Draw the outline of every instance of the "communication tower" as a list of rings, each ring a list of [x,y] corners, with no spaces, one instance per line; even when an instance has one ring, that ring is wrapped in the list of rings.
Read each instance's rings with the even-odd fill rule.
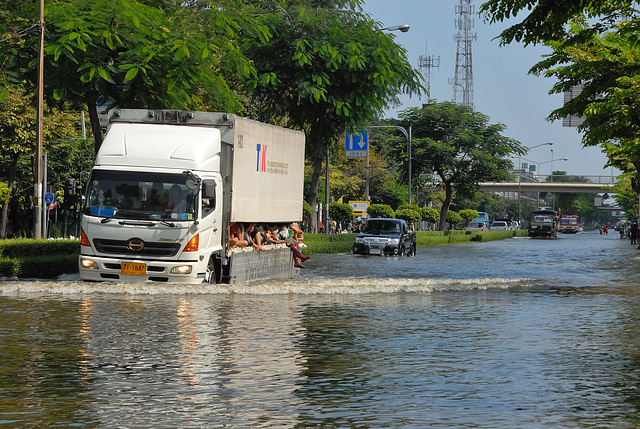
[[[427,48],[427,44],[425,41],[425,55],[421,55],[419,58],[419,67],[425,70],[424,74],[425,78],[425,83],[427,99],[427,103],[431,98],[430,88],[431,70],[433,68],[439,68],[440,62],[440,56],[436,57],[428,54]]]
[[[477,39],[477,34],[471,32],[474,25],[472,16],[475,12],[475,8],[471,4],[471,0],[460,0],[460,4],[456,6],[456,13],[458,16],[455,22],[458,32],[454,38],[457,43],[455,74],[453,79],[448,82],[453,85],[453,100],[454,102],[473,107],[473,79],[472,56],[472,41]]]

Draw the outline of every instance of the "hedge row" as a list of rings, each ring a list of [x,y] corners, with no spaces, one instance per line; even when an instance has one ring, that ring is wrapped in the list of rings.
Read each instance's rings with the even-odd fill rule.
[[[36,278],[57,278],[61,274],[78,273],[78,257],[80,249],[79,240],[28,240],[6,240],[0,241],[0,277]]]
[[[61,274],[78,273],[78,257],[80,249],[79,240],[28,240],[8,240],[0,241],[0,277],[41,278],[57,278]],[[482,232],[460,231],[417,231],[417,246],[437,245],[473,241],[489,241],[527,235],[526,229],[517,231],[486,231]],[[321,234],[305,234],[304,243],[308,246],[302,250],[304,254],[317,253],[350,253],[356,233],[327,235]]]

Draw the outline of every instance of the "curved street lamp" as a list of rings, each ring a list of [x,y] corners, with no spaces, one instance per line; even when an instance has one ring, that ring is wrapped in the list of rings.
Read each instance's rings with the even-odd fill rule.
[[[408,32],[410,28],[410,25],[406,24],[401,24],[403,25],[399,25],[391,26],[379,29],[379,31],[395,31]]]

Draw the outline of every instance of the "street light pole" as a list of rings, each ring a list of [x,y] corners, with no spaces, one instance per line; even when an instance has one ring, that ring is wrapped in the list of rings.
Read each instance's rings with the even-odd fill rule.
[[[554,160],[552,156],[552,159],[547,161],[542,162],[538,164],[538,168],[539,170],[539,166],[546,163],[551,163],[551,166],[553,166],[553,162],[556,161],[568,161],[568,157],[556,159]],[[550,182],[553,182],[553,174],[551,174]],[[555,206],[555,202],[552,207]],[[555,194],[554,196],[554,201],[555,199]],[[551,151],[552,151],[553,154],[553,148]]]
[[[43,179],[43,167],[42,163],[43,141],[43,116],[44,112],[43,103],[44,67],[44,35],[45,31],[44,12],[44,0],[40,0],[39,22],[38,23],[39,30],[38,65],[37,123],[36,136],[35,170],[34,203],[34,216],[33,239],[40,239],[42,236],[42,209],[43,187],[42,183]]]
[[[411,205],[412,201],[412,163],[411,133],[411,125],[408,131],[403,127],[399,126],[387,125],[381,125],[377,126],[373,125],[368,128],[392,128],[400,130],[404,135],[407,140],[408,169],[408,204]]]

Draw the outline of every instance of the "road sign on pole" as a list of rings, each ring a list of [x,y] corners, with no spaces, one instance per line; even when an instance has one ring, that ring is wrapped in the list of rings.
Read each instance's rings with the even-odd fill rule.
[[[368,149],[368,134],[367,129],[363,131],[358,131],[354,134],[349,134],[348,130],[345,133],[345,157],[350,158],[366,157]]]

